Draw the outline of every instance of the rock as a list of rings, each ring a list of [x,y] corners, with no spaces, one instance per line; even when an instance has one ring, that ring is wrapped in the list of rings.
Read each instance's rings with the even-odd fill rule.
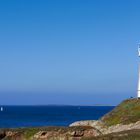
[[[98,122],[94,120],[87,120],[85,121],[78,121],[73,123],[69,125],[70,127],[75,126],[92,126],[93,123]]]
[[[119,124],[112,126],[111,126],[107,128],[102,129],[100,130],[103,134],[107,134],[119,132],[131,130],[140,129],[140,121],[137,121],[139,122],[129,124],[127,125]]]
[[[6,131],[6,136],[10,137],[13,136],[17,135],[19,133],[15,131]]]
[[[140,121],[138,121],[138,122],[125,125],[121,124],[114,125],[109,127],[105,126],[105,124],[101,121],[91,121],[87,120],[89,121],[79,121],[71,124],[70,127],[75,126],[89,126],[93,127],[97,132],[98,130],[98,134],[93,134],[91,135],[97,136],[101,134],[107,134],[119,132],[131,130],[138,129],[140,129]]]
[[[82,137],[84,135],[84,131],[73,131],[69,133],[71,136],[76,137]]]
[[[101,131],[99,130],[106,129],[107,128],[102,121],[88,120],[86,121],[78,121],[73,123],[69,125],[70,127],[77,126],[89,126],[94,128],[92,129],[95,129],[99,132],[97,133],[101,133]]]
[[[63,133],[60,131],[48,131],[50,132],[44,131],[40,131],[35,134],[32,139],[33,140],[41,140],[39,139],[46,140],[56,140],[54,139],[59,140],[79,140],[83,137],[94,136],[98,136],[99,134],[99,132],[98,131],[94,129],[80,130],[76,130],[74,129],[76,128],[72,129]]]
[[[3,139],[6,135],[5,131],[0,131],[0,139]]]

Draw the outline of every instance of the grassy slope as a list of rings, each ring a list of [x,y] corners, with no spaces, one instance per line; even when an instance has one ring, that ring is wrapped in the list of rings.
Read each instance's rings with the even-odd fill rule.
[[[116,107],[110,112],[103,116],[101,119],[107,126],[115,125],[120,123],[125,124],[133,123],[140,120],[140,99],[128,99],[126,100],[125,100]]]
[[[127,131],[116,133],[114,133],[106,135],[95,137],[82,138],[81,140],[140,140],[140,130],[130,130],[132,131]]]

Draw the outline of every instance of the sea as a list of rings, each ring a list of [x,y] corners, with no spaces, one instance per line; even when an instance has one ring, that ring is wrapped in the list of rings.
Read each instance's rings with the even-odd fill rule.
[[[115,107],[113,106],[3,106],[3,111],[0,111],[0,128],[10,128],[25,127],[44,126],[67,126],[72,123],[76,121],[85,120],[96,120],[103,116],[105,114],[112,110]]]

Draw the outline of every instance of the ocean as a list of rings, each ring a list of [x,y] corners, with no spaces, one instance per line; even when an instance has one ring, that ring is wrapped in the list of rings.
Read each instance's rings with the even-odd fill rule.
[[[72,123],[76,121],[85,120],[96,120],[103,116],[105,114],[110,111],[115,107],[112,106],[3,106],[3,111],[0,112],[0,128],[11,128],[22,127],[41,126],[67,126]]]

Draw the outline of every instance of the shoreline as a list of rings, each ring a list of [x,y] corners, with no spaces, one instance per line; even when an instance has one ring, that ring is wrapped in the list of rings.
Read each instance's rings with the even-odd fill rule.
[[[100,118],[97,120],[86,120],[75,122],[74,122],[68,126],[39,126],[27,127],[7,128],[0,128],[0,138],[2,138],[2,140],[7,140],[5,139],[12,140],[16,139],[23,140],[41,140],[39,139],[46,140],[96,140],[100,140],[106,138],[106,140],[110,140],[114,138],[117,140],[129,140],[127,139],[132,140],[139,138],[140,138],[140,100],[136,99],[127,99],[123,101],[112,110],[108,113],[104,115]]]

